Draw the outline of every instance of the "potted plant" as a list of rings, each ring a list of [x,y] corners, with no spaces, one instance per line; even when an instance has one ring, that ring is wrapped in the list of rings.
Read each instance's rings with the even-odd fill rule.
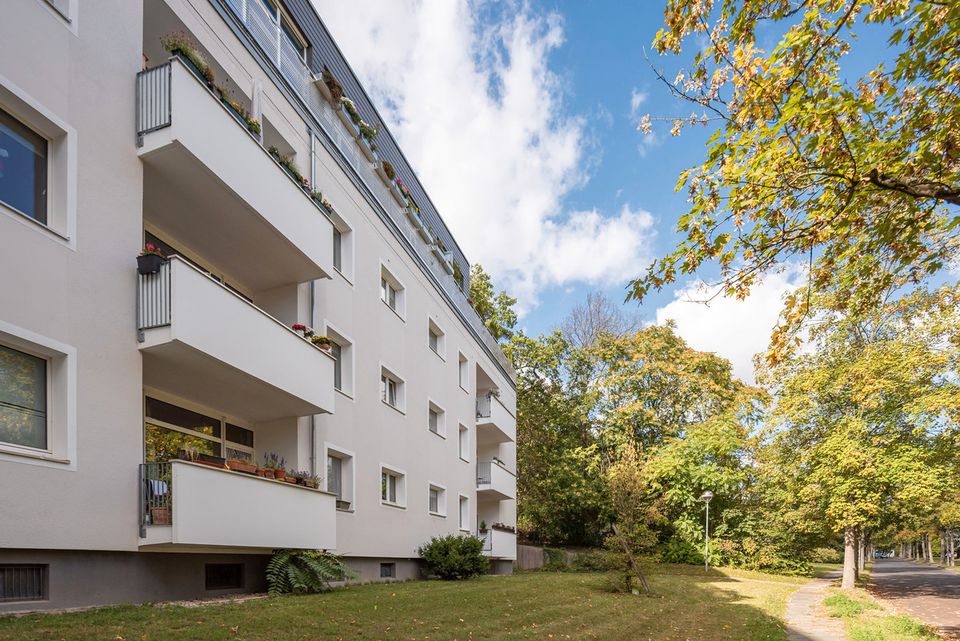
[[[159,272],[162,264],[165,260],[159,249],[151,243],[148,242],[137,258],[137,267],[139,275],[146,275],[155,274]]]
[[[297,484],[298,482],[295,476],[295,472],[292,470],[287,470],[283,479],[284,482],[292,484]]]
[[[179,57],[197,77],[204,81],[208,87],[214,87],[214,74],[199,50],[199,45],[186,33],[182,31],[167,33],[160,38],[161,45],[170,53]]]
[[[159,507],[150,507],[150,516],[152,525],[171,525],[172,519],[171,510],[170,506],[163,506]]]
[[[294,471],[292,474],[295,483],[299,485],[305,485],[305,479],[310,476],[309,472],[303,471]]]
[[[310,339],[312,343],[320,349],[328,352],[331,348],[331,342],[328,336],[322,335],[313,335]]]
[[[329,100],[332,106],[336,109],[340,108],[341,101],[344,96],[344,92],[342,86],[330,70],[325,65],[321,77],[329,95]]]
[[[266,478],[278,479],[282,480],[285,475],[285,459],[275,452],[270,452],[264,455],[263,467],[266,471]]]
[[[487,525],[485,521],[486,520],[481,520],[481,521],[478,527],[479,527],[479,532],[484,533],[487,531]]]

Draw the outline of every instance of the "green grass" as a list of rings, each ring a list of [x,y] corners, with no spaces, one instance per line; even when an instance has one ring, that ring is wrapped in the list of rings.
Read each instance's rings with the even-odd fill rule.
[[[318,595],[284,597],[191,608],[179,606],[122,606],[70,613],[0,618],[0,640],[114,641],[119,638],[131,641],[238,641],[356,639],[404,640],[565,639],[665,641],[696,639],[703,641],[781,641],[786,639],[782,618],[786,599],[797,586],[761,580],[744,582],[719,571],[708,576],[676,572],[668,567],[655,569],[648,578],[656,596],[652,598],[607,592],[608,575],[583,573],[526,573],[509,577],[488,576],[465,582],[430,581],[353,586]]]
[[[811,563],[813,577],[825,577],[831,572],[838,571],[842,571],[843,563]]]
[[[864,599],[854,599],[844,593],[838,593],[824,599],[824,603],[828,608],[831,617],[842,618],[847,618],[856,617],[869,610],[877,610],[881,609],[879,605],[872,601]]]
[[[928,627],[911,617],[891,614],[886,611],[871,597],[864,590],[857,589],[850,591],[836,592],[824,600],[830,616],[844,618],[849,641],[936,641],[940,638],[931,631]]]

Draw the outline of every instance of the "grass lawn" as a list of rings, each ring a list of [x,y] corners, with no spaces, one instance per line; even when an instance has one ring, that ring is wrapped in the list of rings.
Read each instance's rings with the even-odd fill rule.
[[[168,606],[121,606],[65,614],[0,617],[0,640],[126,641],[245,640],[282,641],[342,639],[399,640],[566,639],[678,641],[761,641],[786,639],[781,617],[787,597],[798,585],[767,574],[713,571],[708,575],[670,567],[656,568],[649,579],[656,596],[651,598],[608,592],[606,575],[587,573],[525,573],[507,577],[488,576],[465,582],[428,581],[353,586],[318,595],[286,597],[198,607]]]
[[[909,616],[891,614],[883,609],[871,596],[862,590],[858,589],[851,592],[835,592],[823,602],[830,615],[845,620],[849,641],[936,641],[940,638],[925,625]]]

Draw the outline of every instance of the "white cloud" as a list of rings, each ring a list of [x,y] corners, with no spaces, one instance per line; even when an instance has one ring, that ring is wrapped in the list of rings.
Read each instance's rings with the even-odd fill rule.
[[[640,115],[639,110],[643,103],[647,100],[648,96],[647,92],[634,88],[631,92],[630,106],[631,120],[637,120]]]
[[[673,301],[658,309],[656,313],[657,324],[662,324],[671,319],[676,322],[678,334],[694,349],[713,352],[730,360],[736,376],[749,383],[754,383],[753,356],[767,349],[772,329],[777,321],[786,295],[802,284],[803,270],[796,267],[789,267],[782,272],[769,274],[753,287],[750,295],[742,301],[718,296],[708,304],[700,303],[718,290],[706,288],[702,282],[692,282],[675,293]]]
[[[407,0],[385,3],[381,0],[313,0],[325,22],[366,87],[470,261],[479,262],[520,299],[522,312],[536,305],[538,294],[546,287],[577,282],[600,283],[625,280],[650,261],[650,214],[625,207],[618,216],[605,217],[599,211],[565,212],[562,206],[564,195],[587,182],[590,162],[585,120],[565,113],[563,83],[548,67],[549,54],[563,43],[563,24],[558,13],[539,14],[523,2],[506,6],[455,0]],[[496,22],[482,22],[477,14],[500,16]]]

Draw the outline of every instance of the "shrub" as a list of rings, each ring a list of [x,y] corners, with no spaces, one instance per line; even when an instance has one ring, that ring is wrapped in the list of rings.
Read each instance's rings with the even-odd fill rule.
[[[351,578],[355,575],[343,563],[340,557],[334,554],[319,550],[277,549],[267,566],[266,575],[268,586],[268,593],[272,596],[288,593],[310,593],[321,592],[329,588],[329,582]]]
[[[608,551],[600,550],[594,550],[577,553],[572,563],[572,567],[575,571],[590,572],[608,571],[614,569],[617,564],[617,560],[614,554]]]
[[[810,560],[815,563],[843,563],[843,554],[841,550],[828,547],[820,547],[814,549],[810,554]]]
[[[677,539],[670,539],[662,547],[660,551],[661,560],[666,563],[674,563],[695,565],[704,563],[704,557],[702,552],[696,547],[688,542]]]
[[[880,609],[880,606],[873,602],[851,598],[845,594],[835,594],[825,599],[824,603],[829,609],[829,616],[837,618],[845,618],[856,617],[866,611],[871,610]]]
[[[543,550],[545,558],[544,570],[564,570],[568,568],[566,552],[563,549],[544,547]]]
[[[420,547],[418,553],[424,560],[430,572],[445,580],[468,579],[482,574],[489,568],[489,561],[482,553],[483,543],[481,539],[470,536],[447,535],[442,537],[433,537],[430,542]]]

